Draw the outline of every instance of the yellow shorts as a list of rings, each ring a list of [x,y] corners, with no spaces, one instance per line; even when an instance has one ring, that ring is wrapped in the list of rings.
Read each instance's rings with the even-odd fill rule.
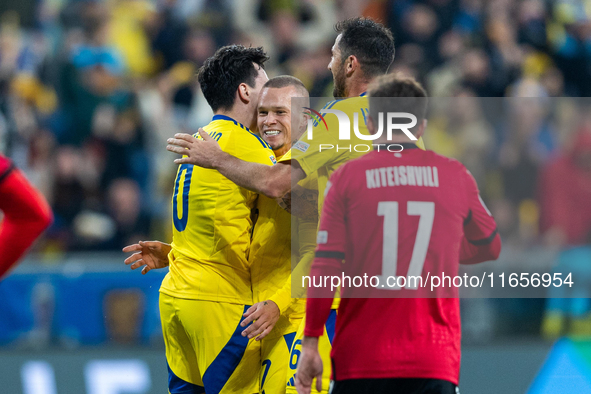
[[[261,341],[261,352],[262,366],[260,374],[261,376],[261,387],[260,392],[263,394],[285,394],[285,387],[286,377],[288,373],[288,362],[290,353],[297,331],[303,317],[298,318],[290,318],[290,326],[284,328],[281,332],[275,333],[273,332]]]
[[[319,352],[323,362],[322,393],[328,394],[330,385],[332,364],[331,359],[332,341],[334,337],[337,313],[337,309],[332,309],[325,325],[325,329],[324,334],[320,337],[318,342]],[[298,329],[291,351],[289,359],[289,368],[286,381],[286,393],[291,394],[296,394],[295,381],[298,361],[301,351],[301,343],[304,335],[305,321],[305,316]],[[316,392],[315,388],[316,380],[312,382],[313,392]]]
[[[226,394],[235,393],[246,394],[259,393],[260,343],[241,336],[244,327],[239,326],[243,314],[249,306],[198,300],[179,299],[160,293],[160,313],[169,371],[169,394],[196,394],[201,393],[214,394],[221,393]]]

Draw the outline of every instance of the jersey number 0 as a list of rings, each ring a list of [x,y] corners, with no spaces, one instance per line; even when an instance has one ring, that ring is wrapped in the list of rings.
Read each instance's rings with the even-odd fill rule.
[[[193,165],[189,164],[182,164],[179,169],[175,184],[173,199],[173,221],[175,229],[180,232],[184,231],[187,225],[188,220],[189,198],[189,193],[191,180],[193,169]],[[183,172],[185,172],[182,193],[182,217],[179,218],[178,209],[178,195]]]

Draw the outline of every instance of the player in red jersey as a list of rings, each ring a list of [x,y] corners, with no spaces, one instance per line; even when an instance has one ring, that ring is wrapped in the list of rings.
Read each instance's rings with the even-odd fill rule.
[[[5,214],[0,227],[0,279],[15,262],[21,257],[34,241],[51,223],[53,218],[50,207],[45,199],[27,180],[24,176],[12,163],[9,159],[0,154],[0,210]]]
[[[501,247],[494,220],[480,198],[475,180],[460,162],[417,148],[403,134],[393,134],[391,141],[382,136],[374,142],[381,145],[381,149],[344,164],[332,175],[322,213],[318,236],[318,247],[310,276],[314,279],[327,276],[358,275],[378,276],[383,285],[387,276],[434,275],[457,275],[460,263],[476,263],[497,258]],[[461,329],[458,293],[453,286],[445,292],[446,298],[429,296],[422,288],[414,289],[412,284],[396,290],[383,288],[379,285],[357,293],[354,287],[343,287],[332,352],[334,386],[331,394],[356,393],[425,393],[450,394],[458,392]],[[316,346],[322,332],[332,304],[332,290],[309,285],[305,333],[296,384],[299,393],[310,393],[313,378],[321,379],[323,366]],[[405,97],[395,105],[396,112],[414,113],[419,123],[410,131],[420,138],[426,126],[426,93],[416,81],[389,75],[377,80],[370,90],[370,118],[367,126],[372,135],[376,133],[378,113],[387,113],[391,107],[381,97]],[[393,154],[386,147],[393,143],[402,144],[405,150]]]

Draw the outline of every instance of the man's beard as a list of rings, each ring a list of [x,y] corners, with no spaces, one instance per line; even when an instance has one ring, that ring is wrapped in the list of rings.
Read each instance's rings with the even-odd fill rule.
[[[339,71],[334,74],[334,78],[333,97],[336,98],[342,98],[346,97],[345,90],[345,74]]]

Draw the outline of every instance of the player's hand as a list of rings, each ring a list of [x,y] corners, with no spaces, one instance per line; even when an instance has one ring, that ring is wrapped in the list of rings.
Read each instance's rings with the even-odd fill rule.
[[[316,378],[316,390],[321,393],[322,387],[322,380],[323,368],[322,359],[318,350],[318,338],[314,337],[304,337],[301,354],[298,362],[298,366],[296,376],[296,387],[298,394],[310,394],[312,386],[313,379]]]
[[[168,258],[168,254],[171,249],[171,245],[156,241],[141,241],[137,244],[133,244],[125,247],[121,250],[126,253],[132,252],[136,252],[129,257],[124,261],[126,265],[131,265],[130,269],[134,270],[142,266],[144,266],[141,272],[144,275],[152,269],[164,268],[169,265]]]
[[[252,322],[254,322],[242,332],[242,336],[246,336],[250,339],[256,336],[256,340],[259,341],[269,334],[275,325],[280,316],[280,310],[276,303],[270,300],[267,300],[253,305],[242,315],[246,318],[240,324],[243,328]]]
[[[167,140],[168,144],[166,149],[171,152],[186,156],[173,161],[177,164],[191,164],[206,168],[216,168],[215,163],[220,154],[223,153],[217,141],[210,136],[201,127],[198,132],[203,139],[200,140],[190,134],[182,133],[177,133],[174,137]]]

